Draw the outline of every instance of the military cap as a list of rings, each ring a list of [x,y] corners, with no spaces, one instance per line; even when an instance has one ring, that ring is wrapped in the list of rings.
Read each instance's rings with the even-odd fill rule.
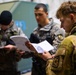
[[[6,10],[2,11],[2,12],[0,16],[0,24],[3,25],[9,25],[12,20],[12,15],[10,11]]]

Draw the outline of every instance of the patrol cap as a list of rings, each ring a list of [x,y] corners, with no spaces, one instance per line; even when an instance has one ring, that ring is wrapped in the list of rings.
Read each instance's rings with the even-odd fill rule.
[[[0,24],[5,25],[9,25],[12,20],[12,16],[11,12],[7,11],[9,10],[6,10],[2,11],[2,12],[0,16]]]

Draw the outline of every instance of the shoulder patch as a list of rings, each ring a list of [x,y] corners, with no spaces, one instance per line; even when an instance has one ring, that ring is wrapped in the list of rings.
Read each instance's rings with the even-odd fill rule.
[[[58,35],[58,39],[61,40],[65,39],[64,38],[62,35]]]

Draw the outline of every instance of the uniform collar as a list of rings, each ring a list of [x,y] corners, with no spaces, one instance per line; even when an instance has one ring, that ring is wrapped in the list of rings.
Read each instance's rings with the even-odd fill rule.
[[[41,28],[40,27],[40,31],[49,31],[52,26],[54,21],[53,20],[52,18],[48,19],[51,21],[45,26]]]
[[[69,35],[74,34],[76,33],[76,23],[74,23],[74,26],[69,34]]]

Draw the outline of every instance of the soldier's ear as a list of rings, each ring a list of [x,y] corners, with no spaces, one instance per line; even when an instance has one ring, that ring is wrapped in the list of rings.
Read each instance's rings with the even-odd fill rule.
[[[70,19],[74,21],[75,20],[75,16],[72,12],[70,15]]]
[[[47,18],[48,16],[48,12],[46,12]]]

